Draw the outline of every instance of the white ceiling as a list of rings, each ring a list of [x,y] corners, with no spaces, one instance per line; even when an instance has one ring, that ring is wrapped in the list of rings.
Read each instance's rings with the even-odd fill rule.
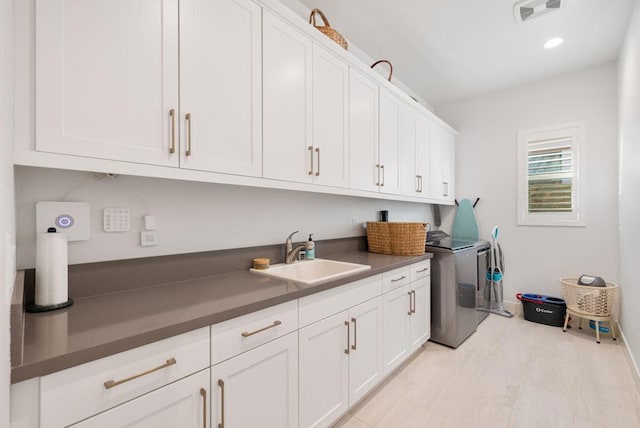
[[[320,8],[327,16],[331,25],[373,59],[389,59],[394,64],[394,75],[434,106],[488,92],[519,85],[556,74],[567,72],[615,60],[620,49],[629,17],[637,0],[567,0],[566,6],[559,10],[524,23],[516,23],[513,13],[514,0],[299,0],[308,8]],[[551,37],[561,37],[566,41],[560,46],[549,51],[541,46]]]

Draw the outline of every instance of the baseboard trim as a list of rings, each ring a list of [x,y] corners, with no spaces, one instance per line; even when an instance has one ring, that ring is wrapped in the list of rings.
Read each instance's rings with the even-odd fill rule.
[[[620,334],[621,339],[623,340],[626,350],[625,355],[633,371],[635,384],[637,389],[640,390],[640,371],[637,363],[632,353],[620,324],[616,321],[616,326]]]

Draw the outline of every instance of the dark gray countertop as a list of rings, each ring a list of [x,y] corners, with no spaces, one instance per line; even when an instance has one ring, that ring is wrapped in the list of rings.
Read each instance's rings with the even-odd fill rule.
[[[360,250],[322,256],[323,258],[370,265],[371,270],[342,279],[310,287],[301,286],[296,283],[269,278],[243,270],[102,294],[75,298],[73,307],[46,313],[24,313],[22,317],[12,315],[12,383],[47,374],[140,346],[305,296],[430,258],[432,254],[428,253],[422,256],[394,256],[375,254]]]

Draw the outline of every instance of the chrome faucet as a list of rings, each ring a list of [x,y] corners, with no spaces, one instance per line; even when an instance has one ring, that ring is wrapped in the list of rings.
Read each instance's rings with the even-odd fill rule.
[[[285,264],[292,264],[296,255],[301,250],[306,248],[306,242],[299,243],[294,246],[292,240],[293,235],[300,231],[295,231],[288,236],[285,242]]]

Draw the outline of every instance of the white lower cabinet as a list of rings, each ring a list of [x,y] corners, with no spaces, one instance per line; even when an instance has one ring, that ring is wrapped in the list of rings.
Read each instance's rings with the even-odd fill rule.
[[[383,294],[383,359],[385,376],[398,366],[412,353],[428,340],[430,336],[430,277],[428,276]]]
[[[303,328],[299,331],[300,349],[300,404],[300,427],[319,427],[328,426],[346,412],[349,407],[369,392],[382,378],[382,302],[381,297],[377,297]]]
[[[101,428],[108,427],[112,428],[125,427],[148,428],[173,428],[177,427],[188,428],[210,428],[209,411],[209,369],[204,370],[107,411],[73,425],[76,428]]]
[[[428,339],[430,332],[430,262],[424,261],[376,275],[147,345],[14,385],[12,389],[12,428],[25,426],[45,428],[72,427],[235,428],[253,427],[270,428],[323,427],[331,425]],[[17,399],[29,404],[18,406]]]
[[[225,428],[259,427],[268,428],[293,428],[298,426],[298,340],[297,333],[293,332],[213,366],[211,371],[212,399],[212,425]]]

